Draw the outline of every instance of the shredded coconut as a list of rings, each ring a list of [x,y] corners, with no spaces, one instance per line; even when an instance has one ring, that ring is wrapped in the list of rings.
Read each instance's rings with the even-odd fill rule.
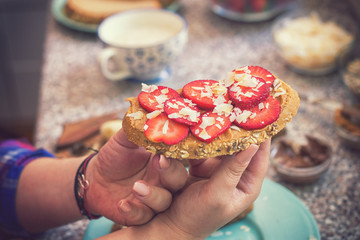
[[[156,90],[157,89],[159,88],[155,85],[148,85],[144,83],[142,83],[142,91],[149,93],[150,93]]]
[[[162,129],[162,133],[165,134],[166,134],[168,130],[169,120],[166,120],[166,121]]]
[[[152,119],[158,116],[161,112],[160,110],[156,110],[152,112],[151,112],[146,115],[147,119]]]
[[[135,118],[133,119],[136,120],[142,119],[143,115],[143,112],[142,111],[138,111],[134,113],[130,113],[126,115],[129,117]]]
[[[206,131],[204,128],[201,133],[200,132],[199,137],[205,140],[212,138],[211,137]]]
[[[208,117],[204,116],[203,118],[202,116],[202,122],[199,127],[200,128],[205,129],[207,127],[215,124],[215,118],[213,117]]]

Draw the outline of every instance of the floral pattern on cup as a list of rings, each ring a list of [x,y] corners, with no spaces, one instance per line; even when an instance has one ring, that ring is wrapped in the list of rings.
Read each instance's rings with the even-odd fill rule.
[[[129,78],[136,79],[142,81],[151,81],[159,78],[164,71],[169,68],[172,61],[175,58],[181,53],[187,41],[187,25],[184,19],[178,14],[164,10],[143,9],[141,10],[134,10],[113,15],[104,21],[99,27],[98,33],[99,39],[103,42],[105,47],[99,55],[99,59],[102,72],[107,79],[114,80],[121,80]],[[126,42],[116,41],[116,34],[112,32],[117,23],[120,24],[129,19],[134,21],[136,24],[149,22],[153,24],[159,24],[162,28],[166,27],[166,31],[172,31],[170,36],[159,40],[151,44],[138,43],[138,47],[131,39],[128,46]],[[119,71],[111,71],[107,68],[111,60]],[[144,17],[148,19],[151,14],[153,21],[143,21]],[[155,20],[158,16],[159,20]],[[149,26],[153,28],[157,26]],[[136,18],[141,19],[136,21]]]

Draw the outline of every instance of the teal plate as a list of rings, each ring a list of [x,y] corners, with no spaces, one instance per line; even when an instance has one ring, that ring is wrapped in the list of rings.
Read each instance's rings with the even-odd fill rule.
[[[279,184],[266,179],[264,182],[262,190],[257,200],[255,201],[253,210],[243,219],[220,229],[207,238],[207,240],[290,240],[320,240],[321,238],[316,222],[312,215],[305,205],[291,192]],[[84,236],[84,240],[91,240],[109,233],[113,224],[113,222],[105,218],[90,221]]]
[[[69,28],[79,31],[92,33],[96,33],[98,25],[99,24],[89,24],[76,21],[68,17],[64,12],[64,8],[66,4],[67,0],[54,0],[52,1],[51,10],[52,14],[56,20],[57,21],[63,25]],[[179,2],[178,1],[174,1],[173,3],[166,7],[167,10],[174,11],[174,12],[178,10],[180,6]]]

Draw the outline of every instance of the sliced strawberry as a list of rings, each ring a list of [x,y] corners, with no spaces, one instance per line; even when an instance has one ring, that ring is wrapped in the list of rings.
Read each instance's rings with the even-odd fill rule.
[[[215,106],[216,103],[223,103],[228,102],[229,98],[228,96],[227,89],[219,84],[219,82],[214,80],[196,80],[189,83],[184,86],[182,92],[183,96],[189,99],[194,103],[198,105],[198,107],[207,110],[212,110]]]
[[[230,117],[226,117],[225,115],[220,115],[216,113],[210,112],[206,112],[200,116],[200,121],[199,123],[195,125],[190,127],[190,130],[194,136],[203,141],[208,143],[210,142],[222,133],[228,129],[231,125]]]
[[[150,140],[154,142],[163,142],[166,144],[171,145],[179,143],[182,140],[187,137],[189,130],[188,126],[184,125],[185,124],[178,123],[168,118],[165,113],[161,113],[156,117],[152,119],[147,120],[144,126],[144,133],[146,137]]]
[[[196,106],[195,104],[191,102],[191,100],[185,98],[179,97],[177,98],[173,98],[166,101],[164,105],[164,110],[170,119],[174,120],[174,121],[188,125],[195,125],[200,119],[199,120],[200,115],[200,111]]]
[[[146,111],[151,112],[157,110],[163,110],[164,106],[164,102],[169,99],[177,97],[180,97],[179,93],[176,91],[174,89],[162,86],[152,86],[145,89],[143,88],[142,92],[138,95],[138,99],[140,104]]]
[[[270,88],[262,78],[256,77],[250,77],[249,81],[252,83],[244,81],[235,81],[229,88],[229,94],[230,98],[234,104],[238,107],[242,109],[246,109],[251,108],[257,105],[261,102],[268,98],[270,94]]]
[[[261,129],[277,120],[280,114],[281,110],[281,105],[279,101],[270,95],[265,101],[254,107],[250,109],[243,110],[239,108],[234,108],[234,112],[236,117],[234,123],[241,128],[248,130]]]
[[[243,67],[233,70],[235,72],[235,76],[239,74],[245,74],[243,73],[249,74],[252,76],[259,77],[265,80],[265,81],[269,87],[271,87],[275,79],[275,78],[272,73],[267,70],[266,69],[259,66],[246,66],[244,67]]]

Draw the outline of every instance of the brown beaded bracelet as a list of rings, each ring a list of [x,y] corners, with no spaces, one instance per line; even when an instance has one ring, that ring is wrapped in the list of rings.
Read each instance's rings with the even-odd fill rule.
[[[92,215],[88,209],[86,195],[86,191],[89,187],[89,182],[86,178],[85,176],[87,166],[91,159],[96,155],[98,151],[96,149],[94,153],[90,155],[82,162],[77,171],[75,177],[75,181],[74,188],[75,198],[81,214],[89,219],[96,219],[102,217],[99,215]]]

